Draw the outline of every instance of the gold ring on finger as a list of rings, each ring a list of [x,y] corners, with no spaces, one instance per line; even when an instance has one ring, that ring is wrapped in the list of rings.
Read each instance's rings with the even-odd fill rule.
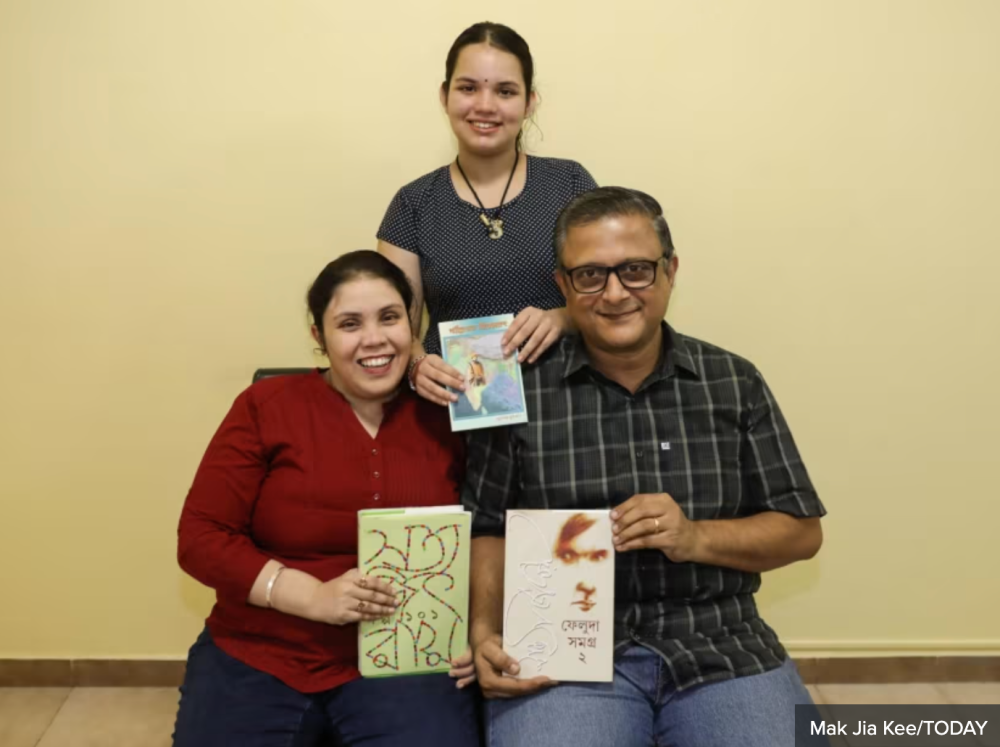
[[[659,523],[658,518],[654,518],[654,527],[655,531],[659,532]]]

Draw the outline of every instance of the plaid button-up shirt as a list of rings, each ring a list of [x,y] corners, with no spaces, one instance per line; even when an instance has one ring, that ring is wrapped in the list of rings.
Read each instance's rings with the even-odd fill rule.
[[[533,367],[523,369],[529,423],[471,432],[463,502],[473,513],[473,535],[503,535],[506,509],[610,509],[636,494],[668,492],[691,520],[734,519],[773,510],[797,517],[820,517],[826,512],[813,487],[787,425],[763,377],[750,362],[717,347],[679,334],[664,322],[664,351],[656,368],[633,395],[592,368],[580,337],[566,337]],[[660,652],[678,689],[767,671],[779,666],[787,656],[774,631],[760,618],[752,595],[760,588],[760,574],[695,563],[674,563],[659,550],[637,550],[616,555],[615,649],[636,643]]]

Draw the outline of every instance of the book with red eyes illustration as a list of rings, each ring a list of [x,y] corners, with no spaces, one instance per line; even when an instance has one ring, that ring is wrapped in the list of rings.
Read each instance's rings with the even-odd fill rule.
[[[363,677],[383,677],[449,671],[451,660],[463,654],[468,644],[469,556],[471,514],[458,505],[448,506],[360,511],[358,517],[358,562],[361,573],[387,581],[396,589],[399,606],[393,615],[359,624],[359,668]]]
[[[610,682],[613,676],[615,559],[609,510],[584,511],[562,510],[509,510],[506,516],[505,569],[503,619],[503,649],[520,664],[519,679],[543,675],[562,682],[573,681]]]

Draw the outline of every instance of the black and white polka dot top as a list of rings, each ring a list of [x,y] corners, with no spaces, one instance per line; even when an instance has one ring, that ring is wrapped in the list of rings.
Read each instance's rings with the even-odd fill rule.
[[[419,255],[425,300],[431,323],[423,343],[428,353],[440,354],[438,322],[518,312],[529,306],[550,310],[566,304],[552,276],[555,265],[552,237],[558,213],[572,198],[597,186],[590,174],[580,164],[569,160],[528,156],[524,190],[502,207],[503,236],[492,240],[480,218],[481,208],[460,198],[454,188],[448,166],[444,166],[399,189],[388,208],[376,238]],[[497,211],[489,210],[490,217],[495,217]]]

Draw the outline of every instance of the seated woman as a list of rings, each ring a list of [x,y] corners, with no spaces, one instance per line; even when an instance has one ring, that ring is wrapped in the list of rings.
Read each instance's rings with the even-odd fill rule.
[[[383,580],[361,576],[357,568],[357,510],[456,503],[464,465],[460,439],[451,433],[446,412],[401,386],[413,342],[410,321],[412,291],[403,272],[375,251],[357,251],[338,258],[319,274],[308,293],[313,336],[331,363],[327,370],[263,379],[240,394],[211,442],[197,472],[180,519],[178,559],[183,570],[217,591],[217,601],[204,631],[190,651],[174,737],[176,747],[335,744],[469,746],[479,744],[470,653],[457,659],[448,674],[362,680],[357,669],[357,622],[390,614],[397,603],[391,589]]]

